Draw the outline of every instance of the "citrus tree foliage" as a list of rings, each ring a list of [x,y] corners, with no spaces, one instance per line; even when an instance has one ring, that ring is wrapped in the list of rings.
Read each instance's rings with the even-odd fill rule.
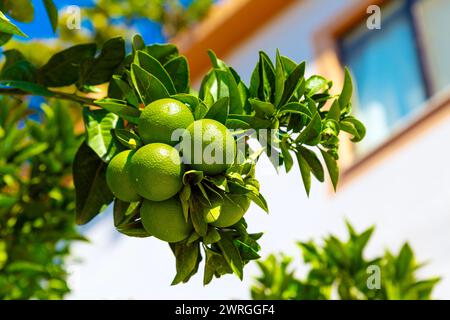
[[[30,112],[26,103],[14,98],[3,97],[0,102],[0,299],[27,299],[34,298],[43,299],[62,298],[69,290],[66,282],[67,274],[65,265],[69,252],[71,240],[84,240],[75,230],[75,197],[71,174],[72,160],[81,140],[74,133],[70,114],[65,106],[57,102],[42,107],[43,113],[41,123],[29,119]]]
[[[354,142],[360,141],[365,135],[365,128],[351,113],[352,81],[346,69],[343,89],[339,95],[330,94],[332,83],[317,74],[305,79],[305,63],[297,63],[277,52],[274,62],[262,51],[248,86],[244,83],[235,70],[209,52],[212,68],[204,77],[198,95],[190,90],[188,62],[173,44],[145,45],[141,37],[136,35],[132,42],[132,53],[126,54],[124,40],[120,37],[107,40],[100,50],[95,44],[76,45],[54,55],[44,65],[38,66],[29,61],[17,50],[5,51],[6,61],[0,76],[0,83],[7,86],[1,93],[22,95],[31,94],[79,102],[82,106],[86,131],[85,140],[75,156],[73,170],[76,193],[76,222],[84,225],[114,201],[114,223],[118,231],[130,236],[149,237],[142,225],[139,213],[140,203],[124,203],[114,198],[106,183],[105,174],[107,165],[114,155],[125,149],[135,149],[143,145],[136,126],[143,107],[156,100],[170,97],[180,101],[189,107],[196,119],[214,119],[230,129],[248,130],[275,129],[267,147],[257,150],[246,149],[243,155],[245,160],[232,166],[222,174],[210,176],[200,171],[190,170],[185,173],[183,179],[184,186],[179,194],[186,220],[191,220],[195,231],[185,240],[170,245],[175,255],[177,273],[173,283],[186,282],[196,273],[203,255],[205,259],[204,284],[226,273],[233,273],[242,279],[244,265],[251,260],[258,259],[260,233],[248,233],[245,219],[228,228],[216,228],[206,222],[219,218],[218,213],[211,204],[233,195],[245,196],[267,212],[268,205],[259,191],[259,184],[255,177],[255,165],[263,151],[268,155],[277,169],[283,165],[288,173],[293,168],[294,158],[298,162],[305,189],[309,195],[312,175],[323,183],[327,171],[335,188],[339,177],[337,162],[340,130],[350,133]],[[96,92],[96,85],[109,83],[107,97],[99,100],[90,99],[85,95],[64,93],[54,88],[75,85],[82,94]]]
[[[302,278],[296,275],[296,271],[292,266],[293,257],[282,255],[271,255],[264,261],[257,262],[261,272],[251,289],[251,295],[253,299],[286,299],[305,300],[328,299],[337,298],[346,300],[355,299],[373,299],[392,300],[405,299],[409,300],[424,299],[430,299],[433,289],[440,279],[438,278],[419,279],[416,274],[417,270],[424,265],[416,262],[414,253],[408,243],[404,243],[397,255],[387,251],[382,255],[369,260],[365,256],[365,249],[374,230],[372,227],[358,234],[351,225],[347,223],[349,238],[343,241],[333,235],[327,236],[321,244],[311,241],[298,243],[304,262],[308,268],[306,276]],[[380,276],[377,287],[376,275]]]
[[[34,8],[31,0],[0,0],[0,45],[2,45],[9,41],[13,35],[24,37],[28,37],[5,15],[6,14],[15,20],[22,22],[32,22],[34,19]],[[43,2],[45,7],[53,29],[55,32],[58,22],[58,12],[53,0],[38,0]]]
[[[89,20],[93,26],[93,34],[87,34],[67,29],[65,25],[68,17],[63,15],[59,22],[57,8],[52,0],[37,0],[43,2],[50,22],[54,32],[60,26],[60,35],[62,40],[76,42],[92,39],[99,43],[103,43],[111,37],[118,35],[128,35],[132,19],[143,18],[149,19],[161,25],[167,38],[173,38],[176,34],[204,18],[213,4],[214,0],[194,0],[185,6],[178,0],[153,0],[149,1],[133,0],[126,1],[118,0],[98,0],[93,7],[81,8],[81,18]],[[16,21],[27,23],[34,21],[34,8],[32,0],[0,0],[0,46],[7,42],[15,35],[22,37],[28,37],[8,17]],[[119,18],[124,23],[117,23]],[[111,23],[115,18],[115,24]]]

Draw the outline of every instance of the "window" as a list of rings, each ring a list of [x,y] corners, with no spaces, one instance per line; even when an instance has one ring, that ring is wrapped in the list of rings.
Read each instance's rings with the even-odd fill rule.
[[[360,145],[356,151],[357,155],[362,155],[386,141],[393,133],[422,112],[426,105],[424,102],[433,94],[446,89],[450,83],[450,41],[446,40],[450,32],[450,0],[395,0],[387,3],[382,9],[381,30],[368,30],[365,21],[340,37],[339,46],[342,63],[350,68],[355,80],[355,105],[356,111],[367,126],[367,134],[366,141]]]

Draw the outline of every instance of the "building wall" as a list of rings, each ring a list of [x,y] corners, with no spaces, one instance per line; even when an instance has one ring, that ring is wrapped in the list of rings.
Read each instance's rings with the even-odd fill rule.
[[[298,167],[294,167],[289,176],[284,173],[277,174],[265,158],[258,163],[257,175],[272,212],[267,215],[253,205],[246,216],[252,232],[265,231],[261,242],[263,258],[271,252],[283,251],[299,258],[299,252],[295,244],[296,240],[318,239],[331,232],[345,237],[344,217],[349,219],[360,230],[374,224],[378,227],[368,249],[368,255],[380,254],[388,247],[396,251],[407,239],[412,245],[420,261],[431,261],[421,274],[429,276],[440,275],[444,278],[435,291],[435,297],[450,299],[450,234],[447,229],[450,224],[450,150],[442,147],[442,137],[450,137],[450,120],[439,123],[419,137],[392,153],[340,188],[337,194],[331,193],[329,185],[314,183],[311,192],[311,197],[307,199],[301,183]],[[159,299],[196,298],[209,299],[248,298],[252,278],[259,273],[254,264],[247,266],[242,283],[234,275],[216,279],[207,287],[202,286],[202,271],[187,284],[170,287],[170,283],[175,273],[174,259],[167,245],[155,239],[138,239],[128,238],[113,231],[111,212],[105,212],[86,233],[93,242],[76,246],[74,254],[84,260],[82,265],[73,264],[71,281],[74,291],[71,298],[127,298]],[[325,1],[300,1],[271,21],[224,59],[238,71],[247,83],[261,48],[273,56],[276,48],[296,61],[307,60],[307,73],[315,72],[312,37],[315,30],[330,19],[339,19],[338,13],[348,5],[353,5],[358,0]]]

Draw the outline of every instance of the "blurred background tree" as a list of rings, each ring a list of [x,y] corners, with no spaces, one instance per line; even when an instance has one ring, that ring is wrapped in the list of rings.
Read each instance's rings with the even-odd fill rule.
[[[81,108],[73,102],[48,101],[44,98],[19,96],[9,97],[0,97],[0,299],[60,299],[71,290],[67,283],[67,260],[69,256],[71,243],[76,240],[86,240],[75,228],[75,196],[72,178],[72,163],[75,153],[81,142],[80,137],[83,129],[80,125]],[[86,6],[81,7],[81,29],[69,29],[66,23],[70,13],[62,8],[66,1],[38,0],[0,0],[0,41],[4,55],[11,59],[25,58],[37,66],[43,66],[51,56],[61,49],[77,43],[94,42],[100,45],[110,38],[121,35],[130,40],[132,35],[139,32],[146,36],[145,42],[164,42],[204,18],[214,0],[131,0],[127,1],[117,0],[80,1]],[[23,23],[35,24],[33,32],[27,32],[31,39],[26,41],[13,35],[24,36],[20,28],[26,29],[28,25]],[[38,32],[44,22],[52,26],[47,34]],[[3,58],[2,73],[7,71],[7,60]],[[62,88],[61,90],[76,91],[76,88]]]
[[[356,299],[401,300],[430,299],[434,286],[439,282],[440,278],[418,279],[416,271],[424,265],[416,262],[414,254],[408,243],[404,244],[397,255],[387,251],[381,256],[370,259],[366,258],[364,252],[374,230],[374,226],[358,234],[350,223],[347,223],[349,238],[345,242],[333,235],[326,236],[322,245],[312,241],[298,243],[304,262],[308,269],[306,276],[302,278],[296,275],[296,270],[292,266],[293,258],[282,254],[276,255],[272,254],[264,261],[257,261],[261,274],[256,278],[251,290],[252,299],[285,299],[302,300],[335,299],[352,300]]]
[[[42,116],[38,121],[30,119],[31,112],[27,104],[16,98],[3,97],[0,102],[0,299],[25,299],[36,298],[43,299],[62,298],[69,290],[66,281],[67,274],[65,262],[70,252],[70,243],[75,240],[85,240],[76,230],[74,220],[75,197],[73,184],[71,180],[72,162],[75,153],[81,142],[80,136],[75,134],[68,107],[62,103],[54,102],[51,107],[42,104]]]

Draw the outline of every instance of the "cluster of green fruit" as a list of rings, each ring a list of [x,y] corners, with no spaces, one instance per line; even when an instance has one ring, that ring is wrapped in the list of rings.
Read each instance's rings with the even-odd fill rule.
[[[144,145],[139,148],[120,152],[109,163],[106,173],[106,180],[109,188],[117,199],[127,202],[135,202],[143,200],[140,209],[140,216],[143,227],[151,235],[161,240],[172,243],[181,241],[190,236],[194,229],[191,221],[185,217],[179,193],[183,186],[183,175],[190,168],[211,176],[221,174],[233,164],[224,159],[235,159],[236,149],[234,138],[224,125],[215,120],[207,119],[195,120],[190,108],[186,104],[171,98],[155,100],[144,108],[138,121],[137,130]],[[249,208],[250,200],[245,196],[234,194],[230,194],[222,203],[210,204],[218,207],[219,214],[215,216],[208,215],[206,219],[209,224],[216,227],[228,227],[238,222]],[[172,140],[173,132],[183,128],[186,134],[182,136],[182,141],[189,141],[192,149],[181,156],[175,145],[180,142]],[[215,145],[215,152],[222,154],[217,158],[225,160],[219,162],[206,159],[203,150],[215,141],[220,143]],[[201,146],[201,158],[199,162],[194,158],[196,145]]]

